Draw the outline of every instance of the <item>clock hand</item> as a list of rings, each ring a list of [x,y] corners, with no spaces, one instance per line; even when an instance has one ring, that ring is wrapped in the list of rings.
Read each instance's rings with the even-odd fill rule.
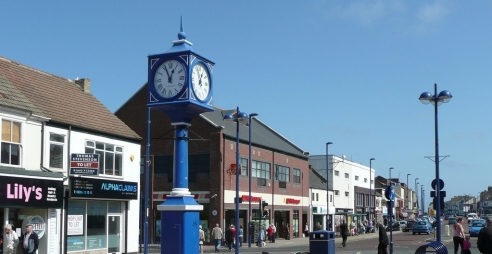
[[[163,69],[164,68],[167,74],[168,78],[168,83],[172,83],[172,81],[168,71],[166,67],[164,65]]]

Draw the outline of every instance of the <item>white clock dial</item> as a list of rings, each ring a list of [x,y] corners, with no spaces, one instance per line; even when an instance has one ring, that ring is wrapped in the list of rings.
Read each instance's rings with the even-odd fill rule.
[[[193,91],[197,99],[201,100],[201,101],[205,100],[208,96],[210,92],[210,79],[208,71],[206,67],[202,63],[198,63],[193,67],[192,74],[192,85]]]
[[[175,96],[185,87],[186,81],[186,70],[183,65],[179,62],[175,60],[169,60],[162,63],[158,68],[155,73],[154,78],[154,87],[156,91],[161,97],[166,98],[170,98]]]

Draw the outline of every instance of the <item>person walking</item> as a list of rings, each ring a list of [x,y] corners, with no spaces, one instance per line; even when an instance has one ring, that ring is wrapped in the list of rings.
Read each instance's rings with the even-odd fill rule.
[[[340,231],[342,238],[342,246],[345,247],[346,245],[347,237],[349,233],[349,231],[347,223],[344,220],[340,226]]]
[[[204,230],[203,232],[202,227],[203,226],[199,225],[199,253],[202,254],[203,252],[203,246],[205,239]]]
[[[273,230],[272,235],[272,243],[275,243],[276,235],[276,228],[274,224],[273,223],[271,224],[272,228],[272,232]]]
[[[308,237],[309,235],[309,228],[308,223],[305,223],[304,231],[305,237]]]
[[[378,254],[388,254],[387,247],[389,244],[387,233],[384,227],[385,226],[380,223],[378,223],[377,226],[379,233],[379,239],[378,250]]]
[[[233,225],[229,225],[231,226],[226,230],[225,235],[225,240],[226,240],[229,251],[231,251],[233,249],[234,245],[234,240]]]
[[[242,225],[240,225],[239,234],[239,247],[242,247],[243,237],[243,229]]]
[[[479,232],[477,242],[477,247],[480,252],[481,253],[488,254],[492,253],[492,217],[487,216],[485,219],[487,224],[486,227],[482,228]]]
[[[462,218],[458,218],[456,224],[454,224],[453,229],[453,233],[454,253],[457,254],[458,254],[458,246],[462,247],[461,248],[462,251],[463,249],[463,244],[465,236],[464,231],[462,224],[463,224],[463,220]]]
[[[219,252],[219,250],[222,238],[223,238],[223,233],[221,228],[220,228],[218,223],[217,222],[216,227],[213,228],[212,232],[212,236],[214,240],[215,252]]]
[[[33,227],[30,223],[26,227],[26,231],[23,236],[22,239],[23,254],[35,254],[38,248],[39,244],[39,239],[37,233],[33,231]]]
[[[6,247],[6,252],[4,253],[11,254],[15,254],[17,249],[18,243],[19,245],[19,240],[17,235],[15,231],[13,230],[11,225],[10,224],[6,224],[5,227],[4,244]]]
[[[270,225],[267,230],[267,232],[269,243],[272,243],[273,229],[272,225]]]

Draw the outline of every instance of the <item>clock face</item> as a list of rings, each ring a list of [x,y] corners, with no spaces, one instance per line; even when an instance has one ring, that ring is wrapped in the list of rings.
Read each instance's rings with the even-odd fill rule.
[[[162,63],[157,69],[154,76],[154,87],[156,91],[161,97],[166,98],[170,98],[175,96],[185,87],[186,81],[186,70],[183,65],[179,62],[175,60],[169,60]]]
[[[198,99],[202,101],[206,99],[208,96],[210,92],[210,79],[209,75],[208,70],[204,64],[202,63],[198,63],[193,67],[192,74],[192,83],[193,91],[195,95]]]

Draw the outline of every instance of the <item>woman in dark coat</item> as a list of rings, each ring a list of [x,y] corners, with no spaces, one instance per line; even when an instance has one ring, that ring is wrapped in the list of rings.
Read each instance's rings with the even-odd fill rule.
[[[378,250],[378,254],[388,254],[387,247],[389,244],[388,236],[384,227],[381,223],[378,223],[379,239]]]

